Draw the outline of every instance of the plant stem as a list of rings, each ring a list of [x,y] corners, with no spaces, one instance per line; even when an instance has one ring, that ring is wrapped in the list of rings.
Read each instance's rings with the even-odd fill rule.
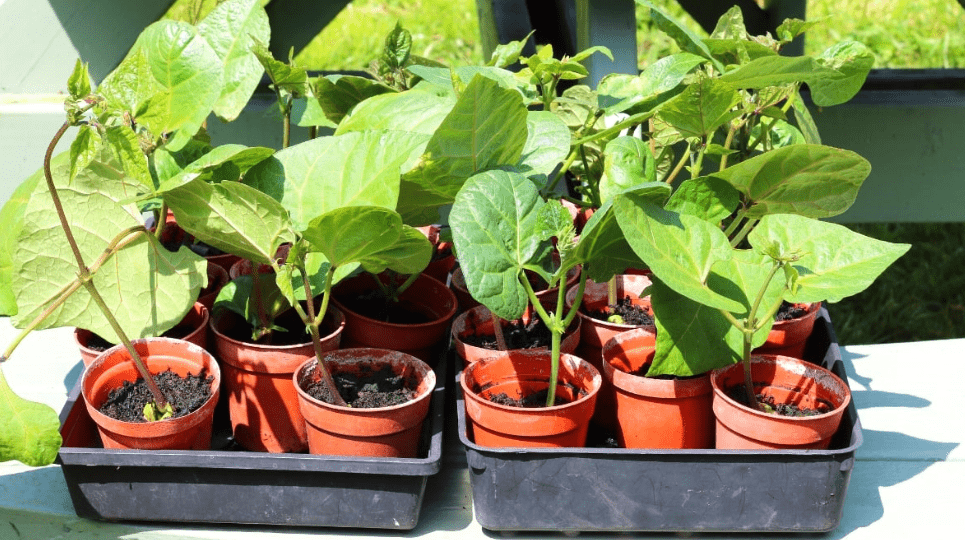
[[[608,305],[614,305],[618,302],[617,295],[617,277],[615,274],[607,283],[607,301]]]
[[[152,376],[131,342],[96,289],[92,280],[93,276],[84,261],[69,224],[52,177],[51,166],[52,155],[55,147],[70,126],[70,122],[65,122],[57,132],[48,147],[44,159],[44,174],[48,189],[62,228],[78,266],[78,280],[87,290],[91,298],[102,312],[107,321],[129,353],[136,369],[144,380],[153,396],[156,407],[160,409],[167,406],[167,400],[155,383]]]
[[[729,129],[725,140],[724,147],[725,152],[722,154],[720,162],[719,171],[723,171],[727,167],[728,157],[729,157],[725,150],[729,150],[735,136],[737,127],[731,125]]]
[[[405,291],[411,285],[420,277],[421,273],[413,273],[408,276],[405,282],[401,285],[395,290],[395,299],[398,300],[398,295]]]
[[[491,313],[491,317],[493,325],[494,334],[496,341],[498,350],[504,351],[508,349],[508,345],[505,338],[501,323],[502,319],[494,313]]]
[[[167,203],[162,201],[157,222],[155,229],[155,237],[160,240],[166,225],[166,218],[168,210]]]
[[[303,258],[298,261],[298,270],[301,275],[306,298],[307,317],[303,320],[310,332],[316,357],[316,362],[323,384],[328,387],[335,405],[345,407],[346,403],[340,394],[328,368],[325,363],[323,352],[321,348],[320,332],[319,328],[326,312],[334,274],[335,266],[330,266],[326,273],[325,290],[319,316],[315,316],[314,302],[311,289],[311,285]]]
[[[748,219],[743,225],[740,231],[731,241],[731,246],[735,247],[740,244],[747,235],[759,221],[758,219]]]
[[[741,209],[727,227],[725,228],[724,233],[729,239],[731,236],[737,230],[739,225],[743,222],[745,214],[746,214],[745,210]]]
[[[664,183],[672,184],[676,177],[684,167],[690,155],[689,152],[685,152],[666,179]]]

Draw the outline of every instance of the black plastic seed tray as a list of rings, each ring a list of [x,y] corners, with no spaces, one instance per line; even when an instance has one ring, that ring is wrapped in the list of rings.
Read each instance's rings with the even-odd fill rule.
[[[79,397],[79,384],[75,386],[61,414],[63,445],[58,456],[76,513],[83,518],[112,521],[128,521],[218,523],[367,528],[408,530],[417,526],[427,479],[441,469],[446,377],[446,362],[437,362],[437,384],[424,425],[418,458],[371,458],[249,452],[232,445],[223,450],[185,451],[108,450],[101,447],[95,427]],[[231,431],[226,412],[216,415],[213,436],[217,445]]]
[[[857,448],[862,442],[862,433],[855,406],[852,400],[829,450],[726,451],[718,450],[645,450],[598,447],[554,449],[494,449],[475,445],[468,433],[461,387],[456,383],[458,431],[466,449],[476,519],[483,528],[496,531],[612,531],[745,532],[795,533],[832,531],[840,522]],[[827,367],[847,382],[839,348],[826,309],[822,309],[806,348],[805,359]]]

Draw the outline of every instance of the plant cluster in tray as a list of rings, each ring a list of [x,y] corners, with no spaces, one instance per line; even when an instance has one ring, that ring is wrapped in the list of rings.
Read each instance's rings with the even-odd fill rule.
[[[586,278],[602,284],[628,268],[648,267],[655,277],[651,293],[658,333],[657,354],[648,374],[692,375],[744,360],[765,333],[780,302],[835,301],[861,290],[908,248],[867,239],[820,220],[847,210],[871,167],[854,153],[822,145],[800,91],[805,84],[815,105],[830,106],[848,100],[859,88],[873,60],[863,45],[846,41],[815,57],[784,57],[778,50],[812,24],[790,19],[772,37],[747,36],[737,7],[728,12],[708,39],[700,39],[654,9],[653,21],[676,40],[682,51],[659,60],[636,75],[608,75],[594,88],[578,85],[559,92],[561,81],[582,79],[587,73],[579,60],[609,51],[599,46],[559,60],[548,45],[522,58],[523,41],[499,46],[486,65],[446,67],[410,55],[411,36],[398,25],[388,36],[373,78],[345,75],[312,76],[294,62],[274,59],[265,45],[270,37],[264,10],[255,0],[228,0],[196,24],[162,20],[147,27],[124,60],[95,90],[80,61],[68,83],[67,120],[55,137],[42,170],[23,183],[3,210],[0,306],[24,330],[70,325],[111,337],[156,335],[179,322],[205,283],[204,260],[184,247],[170,253],[158,241],[170,209],[179,227],[199,241],[273,270],[229,285],[216,302],[245,316],[256,340],[279,330],[273,320],[288,308],[296,312],[322,359],[318,333],[335,283],[356,272],[410,275],[393,293],[405,288],[427,265],[434,249],[418,226],[449,224],[469,291],[496,316],[513,321],[531,307],[552,332],[551,355],[555,379],[561,334],[577,314]],[[211,142],[204,127],[211,113],[227,121],[241,113],[263,72],[268,73],[285,133],[281,150]],[[3,383],[2,418],[10,418],[1,457],[37,464],[52,462],[60,442],[56,415],[48,408],[20,400]],[[539,275],[559,293],[545,304],[537,301],[526,271]],[[567,308],[564,275],[581,268],[576,301]],[[72,126],[79,131],[69,151],[52,157],[55,142]],[[562,201],[594,212],[580,231]],[[290,146],[293,126],[308,128],[312,138]],[[153,214],[156,231],[145,226],[144,212]],[[554,403],[555,383],[551,381],[546,403]],[[322,361],[322,378],[332,384]]]

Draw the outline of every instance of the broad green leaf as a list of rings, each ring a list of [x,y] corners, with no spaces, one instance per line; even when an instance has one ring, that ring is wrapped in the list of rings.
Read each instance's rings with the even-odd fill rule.
[[[650,289],[651,304],[654,311],[657,338],[655,356],[647,375],[652,376],[664,375],[691,376],[738,362],[740,357],[735,351],[740,350],[743,338],[740,332],[726,320],[718,310],[694,301],[670,288],[656,277]]]
[[[740,310],[740,305],[710,290],[705,284],[713,264],[730,256],[731,247],[727,238],[720,229],[697,217],[665,210],[639,195],[629,193],[616,196],[613,204],[617,219],[628,242],[643,262],[670,287],[691,299],[712,307],[734,311]]]
[[[798,216],[785,214],[765,216],[747,238],[756,251],[763,251],[774,245],[780,246],[786,254],[797,253],[801,258],[792,264],[799,273],[797,294],[788,293],[785,298],[794,302],[811,302],[822,301],[835,302],[864,290],[890,265],[911,247],[906,244],[894,244],[873,239],[853,232],[843,226]]]
[[[293,101],[291,111],[291,123],[300,127],[313,127],[336,128],[337,124],[329,119],[319,103],[319,101],[310,96],[305,99],[298,99]]]
[[[37,467],[52,464],[56,458],[62,442],[59,430],[60,422],[57,414],[53,409],[46,405],[26,400],[15,394],[0,370],[0,462],[17,460],[29,466]]]
[[[754,59],[722,75],[719,80],[732,88],[741,89],[753,89],[812,81],[820,77],[826,77],[832,75],[829,70],[823,70],[813,58],[806,56],[793,57],[779,56],[767,56]]]
[[[86,265],[93,264],[119,232],[132,227],[142,228],[94,275],[93,282],[125,332],[132,338],[159,335],[179,322],[194,303],[206,279],[206,260],[183,247],[176,252],[167,251],[144,227],[138,208],[132,204],[122,204],[138,191],[139,187],[112,169],[95,164],[81,172],[70,186],[66,186],[67,166],[54,171],[54,179],[66,214]],[[16,252],[13,284],[19,310],[12,323],[19,327],[30,322],[50,304],[64,287],[77,279],[77,264],[68,245],[57,215],[53,212],[46,184],[40,184],[28,202]],[[110,341],[117,342],[116,334],[84,288],[73,294],[41,324],[40,328],[75,326],[90,330]]]
[[[369,273],[378,274],[388,269],[398,273],[408,275],[421,273],[428,265],[433,253],[433,247],[425,235],[417,229],[404,224],[400,236],[396,242],[387,249],[368,255],[360,260],[363,269]]]
[[[426,148],[426,156],[420,169],[410,180],[419,182],[431,190],[453,197],[468,177],[484,169],[519,163],[527,139],[526,122],[528,114],[518,93],[501,88],[494,81],[478,75],[472,80],[451,111],[433,135]]]
[[[220,95],[223,82],[222,63],[217,54],[191,24],[171,20],[159,20],[143,30],[126,58],[118,68],[123,73],[117,81],[136,123],[144,124],[156,137],[163,133],[178,132],[167,144],[173,150],[179,150],[200,128]],[[133,62],[133,66],[125,67],[129,62]],[[133,75],[138,81],[130,81]],[[146,75],[148,80],[139,80]]]
[[[396,92],[393,89],[379,82],[365,77],[342,75],[331,75],[329,76],[321,76],[311,81],[312,95],[308,97],[308,102],[317,104],[328,120],[337,124],[358,104],[374,96]]]
[[[466,180],[477,172],[496,167],[518,165],[527,139],[527,123],[528,113],[518,92],[501,88],[494,81],[477,75],[470,83],[446,118],[432,136],[427,146],[423,160],[419,167],[403,176],[405,181],[416,185],[422,190],[439,195],[450,203]],[[400,204],[399,211],[405,215],[412,214],[411,209]],[[413,203],[419,202],[405,196],[400,202]]]
[[[648,112],[656,112],[663,105],[685,89],[680,84],[689,71],[706,60],[701,57],[687,53],[680,53],[660,60],[651,65],[638,76],[622,74],[611,74],[604,77],[597,86],[598,100],[599,107],[604,109],[608,115],[624,112],[628,114],[637,115]]]
[[[440,91],[429,92],[421,87],[404,92],[384,94],[372,97],[361,102],[345,116],[336,130],[335,135],[341,135],[351,132],[375,130],[393,130],[406,131],[428,135],[433,134],[452,109],[456,101],[454,96]]]
[[[761,320],[770,309],[779,305],[784,292],[786,280],[783,272],[779,271],[768,282],[774,263],[771,259],[749,250],[734,250],[731,259],[716,262],[707,281],[709,287],[716,292],[741,303],[743,307],[739,312],[732,312],[739,321],[748,318],[754,302],[760,297],[760,303],[754,315],[756,320]],[[766,341],[768,332],[773,322],[773,316],[766,320],[764,326],[753,335],[752,347],[760,346]],[[741,354],[741,348],[737,348],[734,353]]]
[[[169,150],[166,146],[158,147],[153,154],[153,170],[159,185],[163,185],[166,181],[179,174],[191,163],[197,160],[212,149],[210,143],[195,138],[177,152]]]
[[[664,208],[683,214],[693,215],[716,225],[731,214],[737,207],[740,202],[740,193],[726,181],[712,177],[701,177],[682,182]]]
[[[525,266],[533,262],[542,242],[533,232],[536,228],[540,208],[545,204],[533,183],[520,173],[496,170],[476,174],[470,178],[456,196],[449,219],[456,250],[459,254],[461,266],[469,290],[472,296],[498,316],[510,320],[519,318],[529,302],[525,289],[519,280]]]
[[[162,194],[164,199],[173,211],[180,227],[200,240],[218,249],[261,264],[271,263],[280,244],[295,240],[286,211],[277,201],[255,189],[238,182],[225,182],[210,184],[199,178]]]
[[[644,264],[629,245],[617,220],[616,215],[612,208],[612,200],[608,200],[598,209],[593,214],[584,227],[574,251],[574,257],[583,264],[583,271],[587,273],[589,278],[598,283],[603,283],[609,280],[613,275],[622,273],[629,268],[641,268]],[[658,206],[664,204],[672,189],[666,183],[654,182],[633,187],[630,191]]]
[[[352,206],[332,209],[312,220],[304,231],[303,236],[310,246],[310,251],[320,252],[337,268],[347,264],[361,262],[373,255],[390,249],[398,242],[403,230],[402,218],[391,209],[375,206]]]
[[[637,137],[621,136],[607,143],[604,153],[604,170],[599,182],[600,197],[603,202],[609,201],[617,194],[639,184],[655,181],[655,170],[652,163],[653,159],[647,143]],[[648,168],[650,173],[649,178],[647,174]]]
[[[522,156],[517,168],[528,175],[541,174],[549,175],[568,155],[570,148],[570,130],[557,115],[548,111],[528,111],[526,121],[528,135],[522,151]]]
[[[727,181],[741,192],[748,201],[748,217],[758,218],[767,214],[790,213],[816,218],[835,216],[845,211],[853,204],[859,188],[870,172],[870,164],[858,154],[850,151],[826,146],[798,144],[770,151],[710,175]]]
[[[291,256],[294,249],[289,254],[289,263],[282,267],[283,273],[276,275],[276,284],[290,304],[297,301],[306,301],[306,296],[302,275],[293,267]],[[316,298],[325,293],[326,277],[331,265],[323,253],[311,252],[305,254],[305,266],[309,279],[309,283],[312,297]],[[354,272],[358,267],[358,263],[351,263],[338,268],[333,272],[332,285],[336,284],[340,281]]]
[[[152,191],[155,186],[149,170],[148,159],[142,150],[136,133],[127,124],[107,127],[105,134],[106,141],[113,152],[115,158],[120,164],[128,177],[140,183],[143,190]]]
[[[854,41],[847,41],[836,44],[822,53],[816,60],[822,66],[834,72],[836,76],[807,81],[814,104],[820,106],[831,106],[847,102],[859,91],[874,63],[874,55],[865,45]]]
[[[400,193],[397,208],[405,224],[417,227],[445,222],[439,210],[452,204],[454,198],[437,193],[419,183],[407,180],[404,175],[400,185]]]
[[[209,173],[203,179],[208,182],[237,181],[250,169],[255,165],[269,158],[274,154],[274,149],[263,147],[247,147],[243,145],[227,144],[216,147],[184,166],[183,170],[162,184],[157,190],[157,194],[165,193],[190,182],[204,173]]]
[[[152,75],[146,51],[143,47],[133,47],[121,63],[106,77],[98,87],[98,93],[104,97],[109,108],[128,113],[133,118],[139,113],[153,96],[161,91],[159,84]]]
[[[207,41],[220,59],[223,67],[223,85],[219,96],[213,107],[214,112],[222,121],[230,121],[235,119],[245,107],[261,79],[264,69],[256,56],[250,51],[254,43],[253,38],[266,42],[270,40],[270,28],[268,18],[260,0],[229,0],[217,5],[197,26],[199,32]]]
[[[313,139],[279,151],[272,157],[254,166],[245,176],[244,182],[276,199],[289,211],[296,230],[302,230],[316,217],[335,209],[347,206],[379,206],[394,210],[398,201],[401,170],[404,164],[411,163],[421,151],[425,143],[425,135],[396,131],[366,131]]]
[[[19,234],[23,226],[24,214],[28,203],[38,184],[43,182],[44,173],[42,168],[25,180],[16,188],[0,211],[0,315],[12,316],[17,314],[18,310],[12,285],[14,266],[13,256],[16,246]],[[74,163],[70,155],[65,152],[55,156],[51,161],[51,170],[64,168],[66,163]]]
[[[85,168],[99,156],[101,151],[101,138],[99,133],[90,124],[85,124],[80,126],[76,136],[70,147],[70,166],[69,181],[76,177],[77,172]]]
[[[660,118],[670,124],[685,138],[697,137],[702,138],[709,137],[715,130],[728,122],[740,113],[733,110],[741,99],[737,91],[722,84],[715,79],[705,78],[688,86],[686,90],[662,107],[659,113]]]

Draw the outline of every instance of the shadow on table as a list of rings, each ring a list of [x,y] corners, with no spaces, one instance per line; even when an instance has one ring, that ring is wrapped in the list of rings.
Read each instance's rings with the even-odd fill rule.
[[[931,441],[896,432],[862,429],[864,443],[856,452],[857,460],[852,476],[840,526],[832,533],[831,538],[841,538],[858,529],[869,526],[883,517],[884,509],[881,497],[882,488],[893,486],[911,479],[935,463],[944,461],[959,443]],[[859,411],[880,407],[922,409],[929,407],[933,403],[927,399],[914,395],[873,390],[873,378],[864,377],[857,373],[853,362],[859,355],[845,355],[843,359],[850,378],[859,385],[852,388],[853,398]],[[862,467],[862,458],[868,460],[870,449],[898,449],[915,458],[905,459],[884,459],[876,462],[876,468]]]

